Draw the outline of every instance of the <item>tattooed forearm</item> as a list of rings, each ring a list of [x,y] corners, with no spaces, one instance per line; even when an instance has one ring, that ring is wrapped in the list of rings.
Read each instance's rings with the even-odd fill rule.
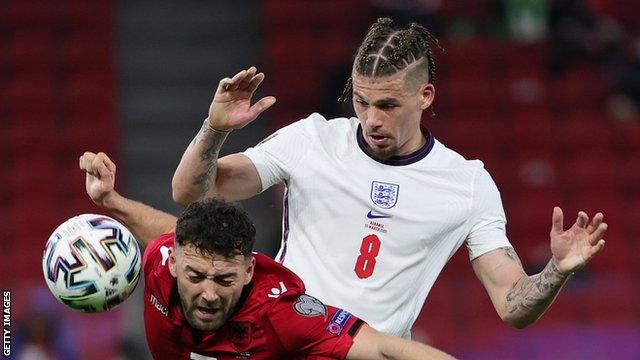
[[[199,168],[203,170],[193,177],[193,183],[198,189],[200,193],[204,193],[215,179],[217,168],[217,161],[220,150],[227,136],[227,133],[215,131],[209,128],[208,120],[205,120],[200,130],[194,139],[191,146],[200,148],[199,155],[200,163]]]
[[[548,307],[553,301],[568,277],[560,272],[551,259],[541,273],[530,276],[523,276],[506,295],[506,302],[507,310],[510,315],[527,323],[535,321]]]

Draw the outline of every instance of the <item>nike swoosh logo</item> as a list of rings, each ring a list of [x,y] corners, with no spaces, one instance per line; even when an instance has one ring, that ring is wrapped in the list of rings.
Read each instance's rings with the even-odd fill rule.
[[[389,215],[379,214],[374,214],[373,211],[369,211],[367,214],[367,218],[372,219],[386,218],[390,218],[393,216]]]

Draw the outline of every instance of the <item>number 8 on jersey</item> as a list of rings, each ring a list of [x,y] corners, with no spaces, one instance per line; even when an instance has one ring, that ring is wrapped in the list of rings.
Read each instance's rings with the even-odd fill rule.
[[[376,263],[376,258],[379,253],[381,242],[378,236],[372,234],[364,237],[360,249],[360,254],[357,259],[354,270],[357,276],[362,279],[370,277],[373,273]]]

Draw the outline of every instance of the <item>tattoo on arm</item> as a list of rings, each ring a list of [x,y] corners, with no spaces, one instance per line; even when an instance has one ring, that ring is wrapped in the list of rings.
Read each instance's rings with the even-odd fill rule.
[[[551,259],[541,273],[530,276],[523,276],[512,288],[506,295],[506,299],[507,309],[509,313],[513,313],[522,312],[522,315],[535,314],[535,318],[542,314],[553,300],[568,277],[561,273]]]
[[[518,256],[515,251],[512,247],[503,247],[501,248],[506,256],[517,263],[521,266],[522,266],[522,264]]]
[[[213,132],[209,127],[207,119],[192,142],[193,147],[199,143],[206,141],[205,147],[199,154],[200,160],[204,170],[193,177],[193,184],[197,186],[203,194],[208,188],[209,188],[216,175],[217,165],[217,161],[220,149],[226,138],[226,134],[214,134],[214,136],[204,139],[205,135]]]

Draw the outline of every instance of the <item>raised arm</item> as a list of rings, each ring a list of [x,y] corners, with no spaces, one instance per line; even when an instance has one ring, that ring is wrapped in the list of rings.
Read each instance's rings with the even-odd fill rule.
[[[581,211],[576,221],[570,229],[563,231],[563,217],[562,210],[558,207],[554,207],[550,237],[552,258],[541,272],[530,276],[526,274],[518,257],[513,248],[508,247],[497,249],[480,256],[472,261],[472,265],[476,274],[486,289],[496,310],[502,319],[517,328],[523,328],[535,322],[546,310],[551,304],[564,284],[573,273],[585,266],[592,257],[603,249],[605,242],[603,237],[608,225],[603,222],[603,216],[600,212],[595,215],[590,224],[587,214]]]
[[[116,165],[111,161],[107,155],[101,152],[97,154],[86,151],[79,159],[79,167],[86,172],[86,191],[96,205],[108,212],[123,223],[128,228],[143,247],[160,235],[171,231],[176,225],[176,217],[122,196],[114,190],[115,182]]]
[[[412,360],[445,359],[454,359],[451,356],[435,348],[417,342],[405,340],[398,337],[382,333],[377,331],[365,324],[359,331],[354,338],[354,342],[347,355],[346,359],[352,360],[393,359]]]
[[[173,200],[184,205],[214,195],[228,201],[235,201],[245,199],[257,194],[261,191],[260,180],[256,169],[246,156],[237,153],[218,160],[220,150],[229,132],[243,127],[257,118],[257,116],[275,103],[276,99],[271,96],[265,97],[251,106],[251,99],[257,88],[264,79],[264,73],[257,73],[256,67],[241,71],[232,78],[225,78],[220,81],[210,107],[208,117],[200,130],[183,155],[172,180]]]

